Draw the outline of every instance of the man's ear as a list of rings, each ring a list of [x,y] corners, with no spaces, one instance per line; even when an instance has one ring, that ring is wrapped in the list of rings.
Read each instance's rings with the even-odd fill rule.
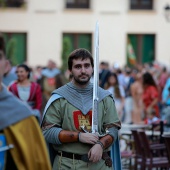
[[[9,60],[6,59],[5,62],[5,67],[4,74],[8,73],[9,67],[9,63],[10,65]]]

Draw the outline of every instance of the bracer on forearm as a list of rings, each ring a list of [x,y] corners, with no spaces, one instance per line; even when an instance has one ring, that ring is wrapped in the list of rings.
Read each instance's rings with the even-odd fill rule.
[[[105,136],[100,139],[100,141],[103,145],[103,149],[105,149],[112,145],[115,140],[117,139],[118,133],[118,128],[122,127],[121,126],[120,122],[117,122],[117,127],[116,125],[115,127],[116,124],[109,124],[105,125],[105,129],[106,127],[109,132],[108,135]]]
[[[61,130],[59,134],[59,139],[61,143],[64,143],[77,142],[79,141],[79,132],[75,132],[71,131]]]
[[[103,145],[103,149],[105,149],[109,147],[113,142],[113,140],[114,140],[112,136],[108,135],[105,136],[100,139],[100,141]]]

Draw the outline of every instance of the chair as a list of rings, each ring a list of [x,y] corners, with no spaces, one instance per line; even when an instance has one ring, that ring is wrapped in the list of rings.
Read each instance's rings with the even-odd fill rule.
[[[159,143],[164,143],[162,135],[164,131],[164,122],[162,121],[160,121],[152,123],[152,129],[151,127],[152,133],[151,138],[153,143],[155,141],[155,137],[154,132],[160,132],[159,136],[158,140],[159,138]]]
[[[169,164],[170,162],[170,135],[162,135],[162,136],[164,139],[166,147],[168,159],[169,159]]]
[[[138,134],[138,131],[133,129],[134,130],[131,130],[134,141],[135,153],[135,170],[137,170],[138,166],[139,164],[142,170],[143,169],[145,168],[144,155],[143,149],[141,143],[140,138]]]
[[[122,166],[125,168],[126,168],[130,169],[128,170],[133,169],[132,164],[132,159],[135,158],[135,153],[134,155],[133,151],[129,151],[131,150],[127,151],[121,151]]]
[[[123,137],[121,135],[120,139],[124,141],[125,141],[126,148],[124,149],[126,150],[121,151],[122,165],[122,166],[126,168],[127,167],[128,169],[132,169],[132,160],[135,156],[133,146],[134,141],[131,140]]]
[[[162,136],[162,135],[164,131],[164,122],[162,121],[159,121],[152,123],[151,130],[152,134],[151,132],[151,137],[148,138],[152,140],[148,140],[150,141],[150,145],[151,149],[152,149],[155,150],[153,149],[157,150],[157,154],[159,152],[160,155],[162,151],[161,152],[161,148],[163,150],[166,148],[163,137]],[[157,136],[156,134],[157,132]]]
[[[167,170],[170,166],[170,164],[167,156],[161,156],[159,155],[155,156],[153,150],[160,150],[160,148],[158,147],[153,148],[155,149],[151,148],[151,147],[149,143],[148,137],[146,135],[145,131],[138,131],[139,136],[140,140],[140,144],[142,147],[144,155],[143,159],[145,163],[144,167],[146,168],[146,167],[150,170],[154,167],[159,168],[167,168]],[[162,151],[162,148],[161,149]]]
[[[151,133],[152,131],[151,137],[148,138],[152,140],[148,140],[150,141],[150,148],[154,150],[154,153],[156,149],[157,154],[161,155],[166,148],[163,137],[162,136],[162,135],[164,131],[164,123],[161,119],[161,121],[154,122],[150,125],[152,125],[151,128]]]

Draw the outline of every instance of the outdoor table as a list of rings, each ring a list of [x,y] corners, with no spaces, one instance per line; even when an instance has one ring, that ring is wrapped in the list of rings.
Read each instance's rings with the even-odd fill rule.
[[[152,126],[153,125],[139,124],[122,124],[122,128],[120,130],[120,135],[126,135],[131,136],[132,132],[131,134],[131,130],[136,129],[141,129],[145,130],[146,134],[149,136],[153,135],[156,136],[160,136],[160,131],[154,131],[152,134],[152,130],[150,130]],[[170,132],[163,132],[163,134],[168,135],[170,135]]]

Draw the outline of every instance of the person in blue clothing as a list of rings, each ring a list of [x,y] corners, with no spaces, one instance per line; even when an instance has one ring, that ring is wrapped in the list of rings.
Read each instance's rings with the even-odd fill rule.
[[[170,77],[169,77],[166,82],[165,86],[162,93],[162,103],[167,106],[167,105],[170,106]]]
[[[162,105],[163,107],[161,111],[161,118],[165,123],[164,130],[166,131],[170,131],[170,76],[167,80],[162,93]]]

